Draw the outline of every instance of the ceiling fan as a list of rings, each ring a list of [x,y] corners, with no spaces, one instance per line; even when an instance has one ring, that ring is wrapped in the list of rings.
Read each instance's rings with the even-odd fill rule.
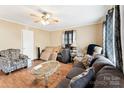
[[[30,16],[34,17],[35,19],[34,23],[35,22],[36,23],[40,23],[40,21],[43,25],[54,24],[55,24],[59,22],[59,19],[55,17],[53,17],[52,13],[44,11],[39,9],[38,12],[41,14],[39,15],[31,13]]]

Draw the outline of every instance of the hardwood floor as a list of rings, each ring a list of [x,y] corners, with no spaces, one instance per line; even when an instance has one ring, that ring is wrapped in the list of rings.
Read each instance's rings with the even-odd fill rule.
[[[44,79],[43,81],[41,80],[36,83],[33,83],[33,82],[35,78],[31,73],[30,71],[32,68],[32,67],[41,63],[41,61],[33,61],[33,66],[30,68],[18,69],[20,70],[15,71],[8,75],[6,75],[2,72],[0,70],[0,87],[3,88],[44,88]],[[72,64],[67,64],[59,63],[61,64],[60,69],[60,75],[59,75],[56,73],[55,73],[50,77],[48,85],[49,88],[53,88],[57,86],[56,85],[62,80],[60,79],[63,79],[70,70],[72,68]]]

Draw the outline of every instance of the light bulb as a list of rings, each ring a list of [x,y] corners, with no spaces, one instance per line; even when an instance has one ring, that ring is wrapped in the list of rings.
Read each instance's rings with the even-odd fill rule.
[[[41,21],[42,24],[45,25],[46,25],[46,22],[45,21]]]
[[[49,24],[49,21],[47,19],[46,24]]]
[[[49,21],[41,21],[42,24],[45,25],[49,24]]]
[[[50,14],[46,14],[45,18],[46,16],[46,18],[50,18]]]

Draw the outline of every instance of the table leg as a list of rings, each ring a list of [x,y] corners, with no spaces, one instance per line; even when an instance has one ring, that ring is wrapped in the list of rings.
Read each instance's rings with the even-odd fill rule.
[[[44,79],[45,77],[45,88],[48,88],[48,76],[45,75]]]

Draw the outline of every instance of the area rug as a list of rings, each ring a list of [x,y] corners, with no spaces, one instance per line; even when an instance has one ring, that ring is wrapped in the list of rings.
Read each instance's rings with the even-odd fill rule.
[[[0,70],[0,87],[3,88],[44,88],[45,86],[44,80],[39,80],[38,82],[34,83],[35,77],[30,73],[32,72],[30,72],[32,68],[28,68],[28,69],[26,68],[22,68],[24,69],[20,69],[16,71],[15,71],[8,75],[6,75],[2,72]],[[61,64],[60,69],[60,74],[56,73],[54,73],[51,77],[50,75],[48,86],[50,88],[55,88],[60,81],[65,77],[72,67],[72,64],[67,64],[59,63]],[[37,65],[43,62],[39,61],[33,61],[33,66]]]

